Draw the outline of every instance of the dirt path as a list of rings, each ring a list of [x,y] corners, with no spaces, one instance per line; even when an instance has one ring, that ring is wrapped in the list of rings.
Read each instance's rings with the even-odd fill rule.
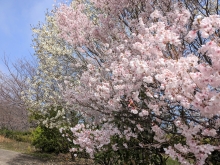
[[[48,160],[48,161],[38,158],[17,152],[1,149],[0,150],[0,165],[94,165],[92,161],[90,160],[81,159],[83,160],[78,159],[76,162],[74,162],[66,160],[59,160],[61,159],[55,160]]]
[[[29,155],[21,154],[17,152],[1,149],[0,150],[0,165],[33,165],[31,164],[36,165],[34,164],[39,165],[37,164],[41,165],[42,163],[42,165],[46,163],[45,161],[41,160],[38,159],[30,156]]]
[[[59,154],[55,156],[54,155],[50,158],[45,158],[45,159],[28,155],[26,154],[22,154],[21,152],[25,152],[26,151],[25,149],[31,146],[25,143],[21,142],[17,142],[13,140],[6,138],[0,135],[0,165],[93,165],[95,164],[91,161],[93,160],[76,158],[76,161],[73,162],[71,159],[71,155],[69,154]],[[21,153],[13,151],[4,149],[1,148],[19,148]]]

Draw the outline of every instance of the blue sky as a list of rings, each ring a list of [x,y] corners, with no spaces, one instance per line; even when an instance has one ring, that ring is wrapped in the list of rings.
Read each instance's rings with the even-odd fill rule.
[[[51,10],[53,8],[54,0],[0,0],[0,70],[5,72],[5,68],[1,61],[4,56],[7,56],[10,60],[10,61],[14,62],[18,59],[23,58],[30,58],[34,51],[31,46],[32,40],[32,36],[31,25],[37,25],[39,21],[42,22],[45,20],[45,13],[47,9]]]

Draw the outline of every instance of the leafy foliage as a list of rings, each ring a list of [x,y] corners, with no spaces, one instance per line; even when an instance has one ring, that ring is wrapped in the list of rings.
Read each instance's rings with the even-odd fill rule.
[[[32,133],[33,138],[32,141],[32,145],[33,145],[37,148],[44,152],[53,152],[58,153],[60,152],[65,153],[69,151],[69,143],[65,137],[64,139],[57,128],[48,128],[44,126],[38,126]]]

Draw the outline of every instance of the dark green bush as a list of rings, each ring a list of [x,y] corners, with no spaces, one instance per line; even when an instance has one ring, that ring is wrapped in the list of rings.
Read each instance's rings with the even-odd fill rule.
[[[44,152],[49,152],[49,153],[53,152],[58,153],[64,153],[69,151],[69,143],[67,139],[63,137],[57,128],[48,128],[44,126],[38,126],[32,133],[32,145],[33,145],[37,148]]]

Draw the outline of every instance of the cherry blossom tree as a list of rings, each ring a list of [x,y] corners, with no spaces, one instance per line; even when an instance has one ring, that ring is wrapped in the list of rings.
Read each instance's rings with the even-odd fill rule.
[[[213,159],[213,154],[219,152],[219,128],[220,124],[219,67],[219,35],[220,21],[218,5],[218,1],[200,1],[142,0],[136,1],[126,0],[120,1],[114,0],[102,1],[96,0],[86,1],[74,1],[69,5],[62,3],[49,19],[49,25],[35,31],[39,36],[36,48],[41,63],[42,71],[46,76],[55,79],[54,75],[64,75],[61,81],[57,81],[58,91],[57,97],[61,96],[67,106],[72,105],[73,109],[83,115],[86,120],[71,128],[74,146],[78,144],[78,148],[73,148],[69,151],[76,152],[84,150],[92,157],[99,157],[100,153],[106,153],[110,155],[109,162],[113,164],[127,163],[132,164],[151,164],[162,164],[165,160],[165,155],[177,160],[182,164],[204,164]],[[66,68],[58,73],[57,67],[64,66],[61,59],[66,59],[69,64],[65,66],[72,66],[72,73],[67,77],[63,72]],[[113,152],[119,154],[111,158]],[[66,128],[62,128],[60,132],[64,133]],[[48,97],[46,101],[52,101]],[[51,96],[50,91],[47,96]],[[50,63],[54,63],[51,67]]]

